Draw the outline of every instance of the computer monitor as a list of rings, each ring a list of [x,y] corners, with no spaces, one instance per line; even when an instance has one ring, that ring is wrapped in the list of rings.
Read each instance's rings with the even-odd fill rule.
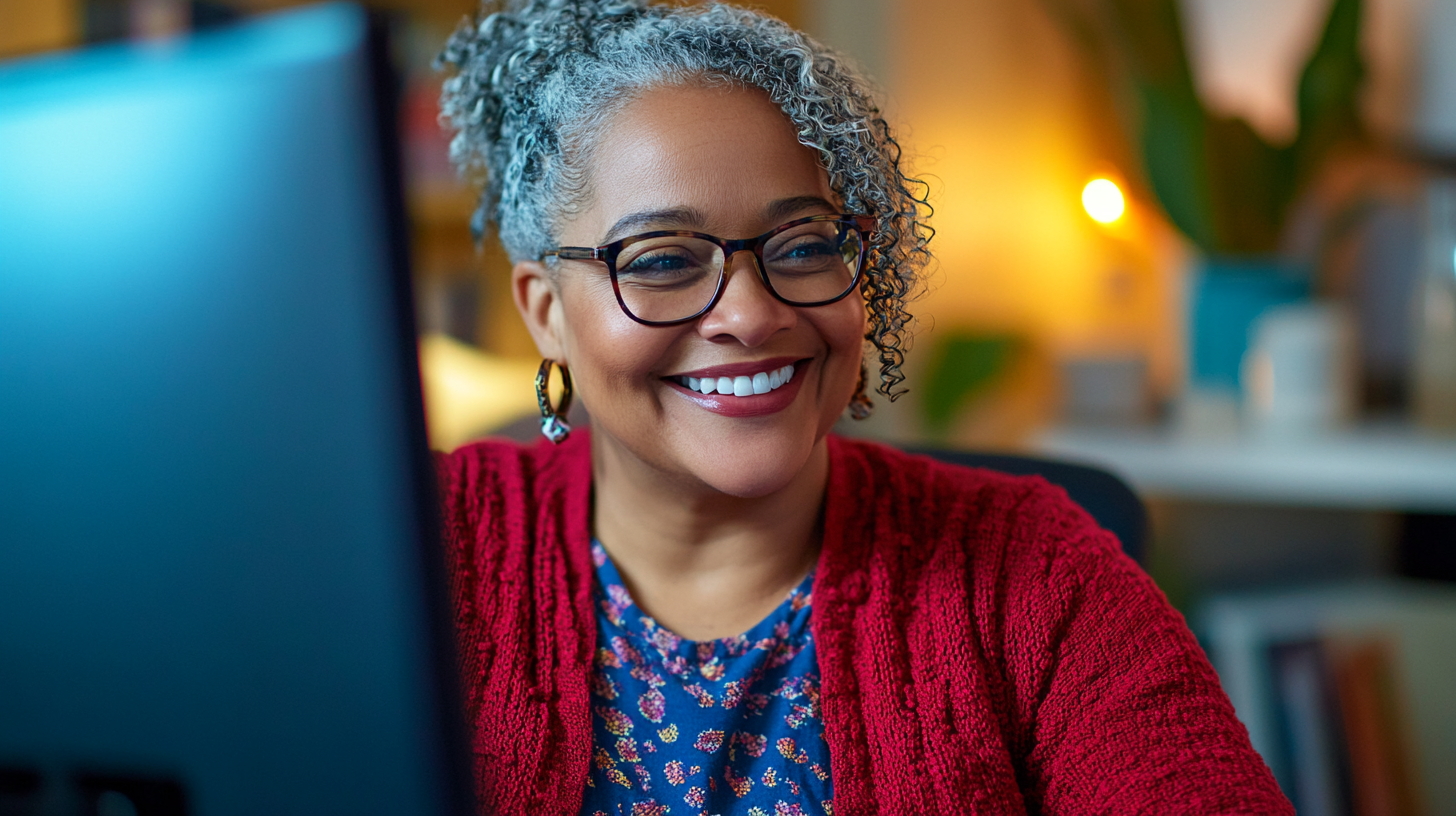
[[[431,466],[426,449],[410,302],[405,226],[382,45],[366,15],[352,6],[331,5],[256,19],[188,39],[145,45],[118,45],[0,65],[0,813],[177,814],[462,814],[472,810]]]

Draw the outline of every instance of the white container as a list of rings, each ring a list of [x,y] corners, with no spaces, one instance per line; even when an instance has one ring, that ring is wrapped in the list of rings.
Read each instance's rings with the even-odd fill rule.
[[[1260,435],[1284,438],[1306,437],[1328,432],[1348,423],[1353,413],[1355,386],[1353,355],[1355,345],[1351,319],[1343,307],[1328,303],[1305,303],[1274,308],[1263,314],[1252,327],[1250,347],[1244,358],[1241,375],[1245,396],[1245,417],[1251,430]]]

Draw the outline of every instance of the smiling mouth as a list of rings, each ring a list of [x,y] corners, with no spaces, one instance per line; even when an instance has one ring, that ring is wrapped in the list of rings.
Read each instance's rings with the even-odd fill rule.
[[[795,367],[792,363],[779,368],[750,375],[743,375],[732,377],[709,377],[701,378],[682,376],[672,377],[671,379],[689,390],[698,392],[704,395],[719,394],[730,396],[745,397],[770,393],[786,384],[792,379]]]

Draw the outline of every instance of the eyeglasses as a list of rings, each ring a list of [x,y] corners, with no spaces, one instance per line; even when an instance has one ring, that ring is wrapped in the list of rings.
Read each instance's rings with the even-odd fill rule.
[[[605,262],[618,303],[630,319],[646,325],[661,326],[691,321],[713,309],[725,290],[725,262],[739,251],[750,250],[756,259],[759,276],[766,289],[779,301],[795,307],[823,306],[841,300],[858,286],[875,222],[871,216],[818,215],[789,222],[753,239],[727,240],[703,233],[676,230],[654,231],[631,236],[599,247],[560,247],[543,254],[566,260],[591,260]]]

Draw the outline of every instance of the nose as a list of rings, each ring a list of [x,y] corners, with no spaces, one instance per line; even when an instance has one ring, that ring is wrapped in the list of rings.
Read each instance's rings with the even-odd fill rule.
[[[796,309],[778,300],[767,288],[759,273],[755,256],[750,250],[742,250],[725,260],[725,281],[723,294],[715,306],[698,321],[698,332],[708,339],[734,339],[748,347],[757,347],[779,331],[793,327],[799,318]]]

